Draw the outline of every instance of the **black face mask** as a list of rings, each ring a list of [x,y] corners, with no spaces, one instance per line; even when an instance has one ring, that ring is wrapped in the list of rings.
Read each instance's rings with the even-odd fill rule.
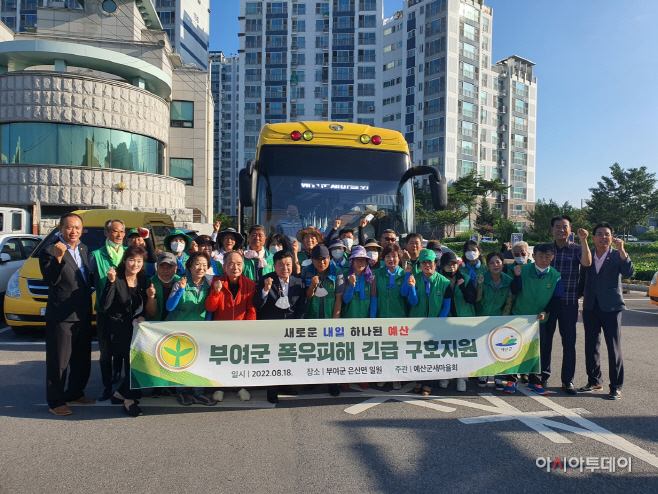
[[[455,271],[451,273],[444,271],[442,273],[445,277],[451,279],[455,277],[458,274],[458,270]]]

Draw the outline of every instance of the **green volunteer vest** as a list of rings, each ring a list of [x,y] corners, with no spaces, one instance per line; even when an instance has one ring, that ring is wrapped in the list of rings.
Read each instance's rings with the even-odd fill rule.
[[[210,286],[206,278],[202,278],[202,288],[197,292],[196,288],[192,287],[187,275],[180,278],[186,278],[188,282],[185,288],[182,296],[178,303],[177,307],[167,315],[165,321],[204,321],[206,316],[205,301],[209,292]]]
[[[442,308],[444,296],[450,282],[447,278],[435,271],[435,272],[430,278],[430,294],[428,298],[425,293],[426,285],[423,274],[419,273],[414,275],[416,282],[416,289],[419,301],[416,306],[410,306],[409,313],[409,317],[438,317]]]
[[[557,282],[560,280],[561,276],[553,267],[549,267],[547,272],[540,279],[536,270],[534,262],[522,266],[521,278],[522,284],[521,290],[516,296],[512,310],[512,314],[517,315],[539,315],[546,307],[553,296]]]
[[[150,321],[161,321],[162,315],[163,310],[166,303],[164,296],[163,286],[161,281],[156,274],[148,280],[153,284],[156,291],[156,301],[157,305],[156,314],[153,316],[146,315],[146,319]],[[180,279],[180,276],[175,274],[172,284]]]
[[[457,278],[455,282],[452,301],[451,302],[456,308],[457,317],[475,317],[475,309],[473,304],[470,304],[465,301],[462,290],[457,284]],[[464,275],[460,270],[457,276],[461,275],[464,280],[464,286],[466,286],[472,282],[468,274]]]
[[[479,268],[475,269],[475,272],[476,276],[480,274],[484,274],[488,271],[484,263],[481,263],[481,265]],[[467,267],[460,266],[459,268],[459,272],[463,274],[470,279],[470,271]]]
[[[332,319],[336,295],[336,283],[327,276],[323,283],[323,287],[327,290],[328,294],[323,299],[323,314],[320,316],[320,298],[315,296],[310,299],[307,299],[307,308],[305,316],[306,319],[318,319],[322,318],[327,319]],[[329,270],[334,270],[338,274],[342,274],[341,270],[334,266],[330,266]],[[314,269],[311,275],[310,278],[314,277],[316,273]]]
[[[370,318],[370,304],[371,284],[365,282],[365,298],[361,301],[359,293],[355,291],[351,301],[347,304],[343,302],[342,306],[341,315],[342,318]],[[349,284],[346,277],[345,283]],[[364,273],[360,275],[363,277]],[[348,285],[346,285],[347,290]]]
[[[488,270],[484,275],[482,287],[482,299],[475,304],[475,316],[501,316],[506,301],[509,294],[509,289],[513,279],[506,274],[501,272],[501,283],[499,289],[495,292],[491,274]]]
[[[406,298],[401,296],[400,292],[405,279],[405,271],[398,266],[394,275],[394,280],[395,284],[393,289],[387,289],[390,276],[387,267],[385,266],[375,272],[377,288],[377,317],[387,318],[400,317],[406,317],[408,312],[408,304]]]
[[[101,310],[99,306],[101,295],[103,292],[107,279],[107,271],[112,267],[116,269],[118,266],[114,264],[106,249],[106,243],[102,247],[96,250],[91,253],[96,263],[97,268],[94,274],[94,278],[96,297],[94,308],[97,313],[104,313],[107,311]],[[122,246],[123,251],[125,252],[126,247]]]
[[[244,258],[243,275],[253,281],[256,281],[257,265],[258,259],[252,259]],[[273,254],[266,250],[265,254],[265,258],[267,265],[263,268],[262,272],[262,276],[274,272],[273,261]]]
[[[409,260],[408,263],[410,263],[412,266],[411,274],[414,275],[421,273],[422,273],[421,267],[420,266],[420,262],[414,261]]]

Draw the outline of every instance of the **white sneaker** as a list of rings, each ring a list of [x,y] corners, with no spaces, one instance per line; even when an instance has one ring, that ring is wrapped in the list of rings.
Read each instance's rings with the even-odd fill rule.
[[[450,380],[444,379],[440,380],[439,381],[439,387],[445,389],[448,387],[449,381]]]
[[[218,390],[213,393],[213,399],[218,402],[219,402],[223,401],[224,393],[223,391],[219,390]]]
[[[249,401],[250,399],[250,394],[245,388],[241,388],[237,393],[238,398],[242,401]]]
[[[494,380],[495,382],[495,386],[496,390],[500,391],[504,391],[505,387],[503,383],[503,380],[499,378],[495,378]]]
[[[376,386],[380,388],[385,386],[386,382],[378,382],[377,381]]]
[[[400,390],[402,386],[401,387],[401,382],[393,382],[392,384],[392,388],[395,390]]]
[[[488,376],[480,376],[478,380],[478,386],[483,388],[487,386],[488,380]]]
[[[466,390],[466,380],[464,379],[458,379],[457,382],[456,390],[460,392],[465,392]]]

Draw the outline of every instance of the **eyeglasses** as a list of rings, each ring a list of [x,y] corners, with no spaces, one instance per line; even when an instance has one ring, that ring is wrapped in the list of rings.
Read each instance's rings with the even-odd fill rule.
[[[382,241],[396,242],[396,238],[394,237],[382,237]]]

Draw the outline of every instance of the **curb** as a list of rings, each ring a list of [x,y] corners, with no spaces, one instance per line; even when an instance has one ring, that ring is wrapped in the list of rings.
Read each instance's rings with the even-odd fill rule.
[[[625,290],[635,291],[644,292],[648,294],[649,290],[649,287],[647,286],[630,284],[626,284],[622,283],[622,288]]]

